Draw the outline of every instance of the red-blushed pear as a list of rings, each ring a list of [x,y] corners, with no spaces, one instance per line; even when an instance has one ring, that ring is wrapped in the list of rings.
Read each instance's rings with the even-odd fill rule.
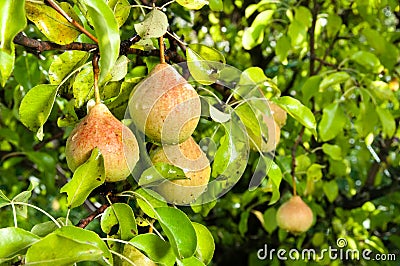
[[[313,222],[313,215],[312,211],[309,207],[301,198],[301,197],[296,195],[280,206],[276,214],[277,225],[281,228],[290,232],[294,234],[299,234],[304,232],[308,230],[311,226]]]
[[[137,127],[155,142],[169,144],[176,144],[181,143],[190,137],[198,124],[201,113],[201,105],[199,96],[195,90],[178,72],[174,67],[165,63],[160,63],[154,67],[147,77],[138,84],[134,89],[131,95],[129,103],[129,109],[130,115]]]
[[[206,156],[191,136],[188,140],[178,145],[163,145],[163,147],[159,147],[150,154],[150,158],[154,164],[161,162],[170,164],[181,168],[184,172],[187,178],[188,179],[180,179],[171,181],[167,180],[163,182],[154,188],[157,192],[165,198],[168,202],[176,204],[189,204],[199,197],[205,190],[209,181],[211,172],[210,164]]]
[[[135,166],[139,158],[139,149],[136,137],[129,128],[116,118],[113,115],[109,110],[106,105],[100,103],[90,107],[88,103],[88,114],[75,126],[67,140],[66,147],[66,157],[69,168],[74,171],[89,158],[93,149],[97,146],[104,158],[105,172],[107,182],[113,182],[125,180]]]

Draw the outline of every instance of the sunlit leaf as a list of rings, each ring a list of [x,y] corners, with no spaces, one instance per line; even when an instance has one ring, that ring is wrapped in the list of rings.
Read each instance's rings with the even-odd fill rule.
[[[136,31],[138,35],[144,39],[153,38],[157,38],[163,36],[166,32],[169,25],[167,16],[161,11],[157,9],[154,9],[148,13],[145,17],[143,21],[139,23],[134,25]]]
[[[120,27],[125,23],[129,16],[131,7],[129,1],[127,0],[108,0],[108,4],[113,11],[114,13],[114,15],[118,23],[119,27]]]
[[[99,44],[100,56],[100,69],[99,84],[102,84],[113,67],[119,55],[120,45],[120,40],[119,29],[118,24],[110,7],[102,0],[78,0],[87,10],[93,24]]]
[[[158,207],[167,207],[167,204],[165,200],[158,194],[152,190],[140,188],[134,192],[140,196],[136,196],[136,198],[138,205],[143,212],[147,215],[152,218],[156,218],[156,213],[154,209]]]
[[[26,248],[30,246],[41,239],[37,236],[21,228],[8,227],[6,228],[0,228],[0,262],[2,258],[3,259],[8,258],[16,254],[24,254]]]
[[[378,115],[382,125],[382,129],[385,134],[389,137],[392,137],[394,134],[396,130],[396,123],[394,118],[390,111],[387,109],[376,107],[376,111]]]
[[[208,1],[204,0],[177,0],[177,3],[186,8],[191,9],[198,10],[196,9],[201,9],[204,5],[208,4]]]
[[[124,240],[128,240],[137,235],[138,231],[136,223],[134,214],[132,208],[128,205],[124,203],[114,203],[107,208],[103,215],[101,219],[101,225],[102,231],[108,234],[112,231],[112,228],[117,224],[119,229],[118,231],[118,235],[120,239]]]
[[[272,100],[276,103],[290,115],[307,128],[316,136],[316,123],[314,115],[309,108],[305,106],[298,100],[294,98],[288,96],[285,96]]]
[[[378,73],[383,69],[378,58],[373,54],[369,52],[365,51],[359,51],[357,52],[351,56],[352,61],[353,60],[361,66],[364,67],[369,70],[373,71],[374,73]]]
[[[328,182],[324,182],[323,186],[323,190],[329,201],[330,202],[332,203],[337,197],[338,196],[339,188],[337,183],[336,180],[332,180]]]
[[[57,93],[57,86],[48,84],[41,84],[31,89],[25,96],[22,101],[19,109],[20,119],[23,124],[29,129],[33,131],[38,131],[37,136],[41,141],[43,137],[43,125],[47,120],[49,116],[55,100]]]
[[[14,67],[15,56],[14,45],[13,41],[15,36],[22,30],[26,27],[25,6],[25,0],[19,1],[0,1],[0,63],[0,84],[4,86]]]
[[[267,25],[269,24],[274,13],[274,10],[265,10],[258,14],[249,28],[246,28],[243,34],[242,43],[244,49],[249,50],[260,44],[261,44],[264,39],[264,31]]]
[[[67,200],[69,208],[74,208],[83,204],[86,199],[91,192],[97,187],[104,183],[105,179],[104,159],[98,148],[94,148],[89,159],[75,170],[73,177],[70,182],[63,186],[60,191],[62,193],[67,193]]]
[[[143,172],[138,182],[139,186],[152,186],[157,185],[161,182],[168,180],[185,179],[187,178],[185,174],[181,168],[171,165],[167,163],[158,163],[143,171]]]
[[[322,148],[323,152],[329,156],[334,160],[341,160],[342,158],[342,151],[340,147],[341,146],[329,144],[328,143],[324,143],[322,146]]]
[[[169,243],[163,240],[158,236],[154,234],[146,233],[148,234],[141,234],[133,238],[129,241],[132,245],[143,252],[154,262],[159,263],[163,265],[170,266],[174,265],[176,257]]]
[[[349,78],[350,80],[350,75],[346,72],[335,72],[323,78],[322,82],[320,84],[320,91],[324,91],[328,88],[334,85],[346,82]]]
[[[81,33],[65,18],[54,9],[51,7],[44,4],[35,2],[27,1],[25,5],[27,18],[33,22],[39,29],[49,40],[59,44],[65,44],[73,42]],[[81,24],[79,17],[75,13],[72,7],[68,3],[64,2],[60,7],[71,17],[76,21]]]
[[[191,222],[184,212],[181,211],[181,210],[169,207],[157,207],[156,210],[156,215],[159,222],[164,232],[167,236],[170,242],[175,254],[178,258],[186,258],[191,257],[195,253],[197,245],[197,239],[196,232]]]
[[[213,83],[217,80],[219,76],[219,72],[223,69],[225,63],[225,59],[223,55],[217,50],[208,46],[200,44],[190,44],[186,50],[187,62],[189,70],[194,79],[198,82],[205,85],[209,85]]]
[[[39,182],[35,181],[32,180],[29,187],[26,191],[23,191],[16,195],[12,200],[12,202],[20,202],[27,203],[30,198],[32,195],[32,193],[33,189],[39,185]],[[17,214],[21,215],[22,217],[27,218],[27,206],[21,205],[17,205],[16,208]]]
[[[60,55],[55,58],[50,66],[49,71],[50,84],[60,84],[63,80],[65,78],[75,70],[84,64],[89,57],[89,53],[82,51],[66,51]]]
[[[213,237],[209,230],[208,231],[207,227],[201,224],[192,222],[194,223],[192,223],[196,232],[197,240],[197,246],[195,256],[196,257],[201,260],[204,264],[208,265],[211,261],[212,260],[215,248],[215,245]]]

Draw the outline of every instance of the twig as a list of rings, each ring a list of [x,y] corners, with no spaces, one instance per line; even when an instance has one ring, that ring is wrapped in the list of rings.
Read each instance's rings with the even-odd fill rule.
[[[92,212],[90,215],[85,218],[81,219],[77,225],[77,227],[84,228],[100,214],[102,213],[108,208],[109,204],[103,204],[103,205],[99,207],[96,211]]]
[[[291,154],[292,158],[292,165],[291,170],[292,182],[293,192],[293,196],[295,196],[297,195],[296,184],[295,176],[296,162],[296,154],[297,148],[301,141],[304,133],[305,128],[303,125],[296,140],[292,148]]]
[[[317,18],[319,7],[318,0],[313,0],[314,4],[312,14],[312,24],[310,30],[310,67],[309,71],[310,75],[311,76],[315,75],[315,60],[316,56],[315,51],[315,31]]]
[[[96,104],[100,104],[101,102],[100,94],[98,85],[99,69],[98,60],[99,62],[99,57],[100,57],[98,53],[95,53],[93,56],[92,63],[93,67],[94,79],[94,86],[95,100]]]
[[[164,50],[165,52],[164,39],[162,35],[160,38],[159,36],[159,47],[160,55],[159,53],[160,58],[160,62],[161,64],[165,64],[165,57]]]
[[[57,3],[52,0],[46,0],[50,6],[63,16],[65,19],[80,31],[86,35],[92,40],[96,43],[98,43],[98,41],[96,37],[94,36],[89,32],[81,25],[66,13]]]

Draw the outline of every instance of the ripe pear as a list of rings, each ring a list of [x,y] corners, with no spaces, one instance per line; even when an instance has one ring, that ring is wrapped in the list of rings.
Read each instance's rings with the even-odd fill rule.
[[[300,196],[293,196],[290,200],[281,205],[276,214],[277,225],[281,228],[290,232],[294,234],[298,234],[302,233],[306,231],[311,227],[313,220],[313,215],[312,211],[306,203],[302,200]]]
[[[73,172],[89,158],[93,149],[98,147],[104,158],[105,173],[107,182],[113,182],[125,180],[135,166],[139,158],[139,149],[136,137],[131,130],[119,121],[109,110],[106,105],[100,103],[90,107],[88,104],[88,114],[75,126],[67,140],[66,145],[66,157],[68,166]]]
[[[189,139],[182,143],[177,145],[164,145],[163,147],[159,147],[150,154],[150,157],[153,163],[163,162],[171,164],[181,168],[184,172],[187,178],[188,179],[180,179],[171,181],[167,180],[155,187],[153,189],[163,196],[170,203],[186,205],[192,202],[200,196],[205,190],[209,181],[211,172],[210,164],[206,156],[191,136]]]
[[[171,66],[165,63],[160,63],[154,67],[147,77],[138,84],[134,89],[131,95],[129,103],[129,109],[130,115],[138,128],[147,136],[154,141],[159,143],[174,144],[182,143],[190,137],[198,124],[201,112],[201,105],[199,96],[193,87]]]

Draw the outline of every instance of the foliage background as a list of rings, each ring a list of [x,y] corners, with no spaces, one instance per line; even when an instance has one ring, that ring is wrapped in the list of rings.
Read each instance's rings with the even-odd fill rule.
[[[270,1],[214,0],[199,10],[191,11],[173,2],[165,8],[171,31],[184,38],[185,43],[201,43],[217,49],[223,54],[228,64],[243,70],[253,67],[260,67],[266,76],[275,80],[282,96],[290,96],[300,101],[312,111],[317,121],[317,139],[297,120],[290,116],[282,130],[274,161],[278,164],[283,174],[279,202],[269,206],[271,191],[266,182],[252,192],[247,188],[258,159],[257,153],[251,153],[245,173],[237,185],[227,194],[204,216],[188,208],[181,208],[194,221],[204,224],[212,233],[217,247],[211,265],[279,265],[277,258],[272,261],[259,261],[255,253],[267,243],[269,249],[314,248],[319,249],[335,246],[338,238],[346,239],[348,247],[360,250],[367,248],[381,254],[396,253],[397,262],[361,261],[355,264],[368,265],[396,265],[400,258],[400,213],[399,99],[400,57],[399,52],[400,34],[399,21],[400,17],[399,2],[394,0]],[[41,52],[16,44],[15,49],[16,59],[12,75],[0,89],[0,189],[10,198],[27,189],[31,179],[39,182],[29,202],[46,210],[55,217],[67,216],[66,196],[58,191],[72,175],[66,164],[64,151],[66,138],[72,127],[59,127],[56,121],[66,113],[68,94],[57,100],[48,120],[44,125],[44,141],[39,141],[35,132],[28,130],[20,121],[19,108],[24,95],[36,85],[49,83],[49,69],[58,51]],[[297,191],[314,211],[315,223],[307,233],[295,237],[277,228],[274,215],[279,205],[290,197],[293,161],[296,165]],[[129,55],[128,73],[125,79],[139,79],[147,73],[146,69],[159,59],[144,53]],[[129,39],[135,31],[134,25],[143,19],[139,8],[134,7],[120,30],[121,40]],[[48,220],[29,208],[29,219],[18,218],[19,226],[28,230],[34,225]],[[74,225],[96,207],[88,201],[85,206],[73,210],[69,216]],[[45,36],[30,21],[23,31],[28,37],[46,40]],[[13,220],[11,209],[0,209],[0,227],[12,226]],[[342,261],[325,258],[315,264],[330,265],[353,265],[353,261]],[[94,220],[87,228],[100,233],[98,220]],[[209,132],[198,129],[195,134],[197,139],[205,138]],[[85,115],[85,108],[80,107],[75,111],[79,119]],[[115,114],[121,118],[121,113],[115,104]],[[87,37],[81,36],[79,41],[90,42]],[[287,264],[306,264],[303,260]],[[94,196],[90,202],[98,201],[100,196]],[[184,54],[178,48],[178,53],[184,58]],[[155,5],[160,6],[165,2],[159,1]],[[145,0],[141,4],[152,5]]]

